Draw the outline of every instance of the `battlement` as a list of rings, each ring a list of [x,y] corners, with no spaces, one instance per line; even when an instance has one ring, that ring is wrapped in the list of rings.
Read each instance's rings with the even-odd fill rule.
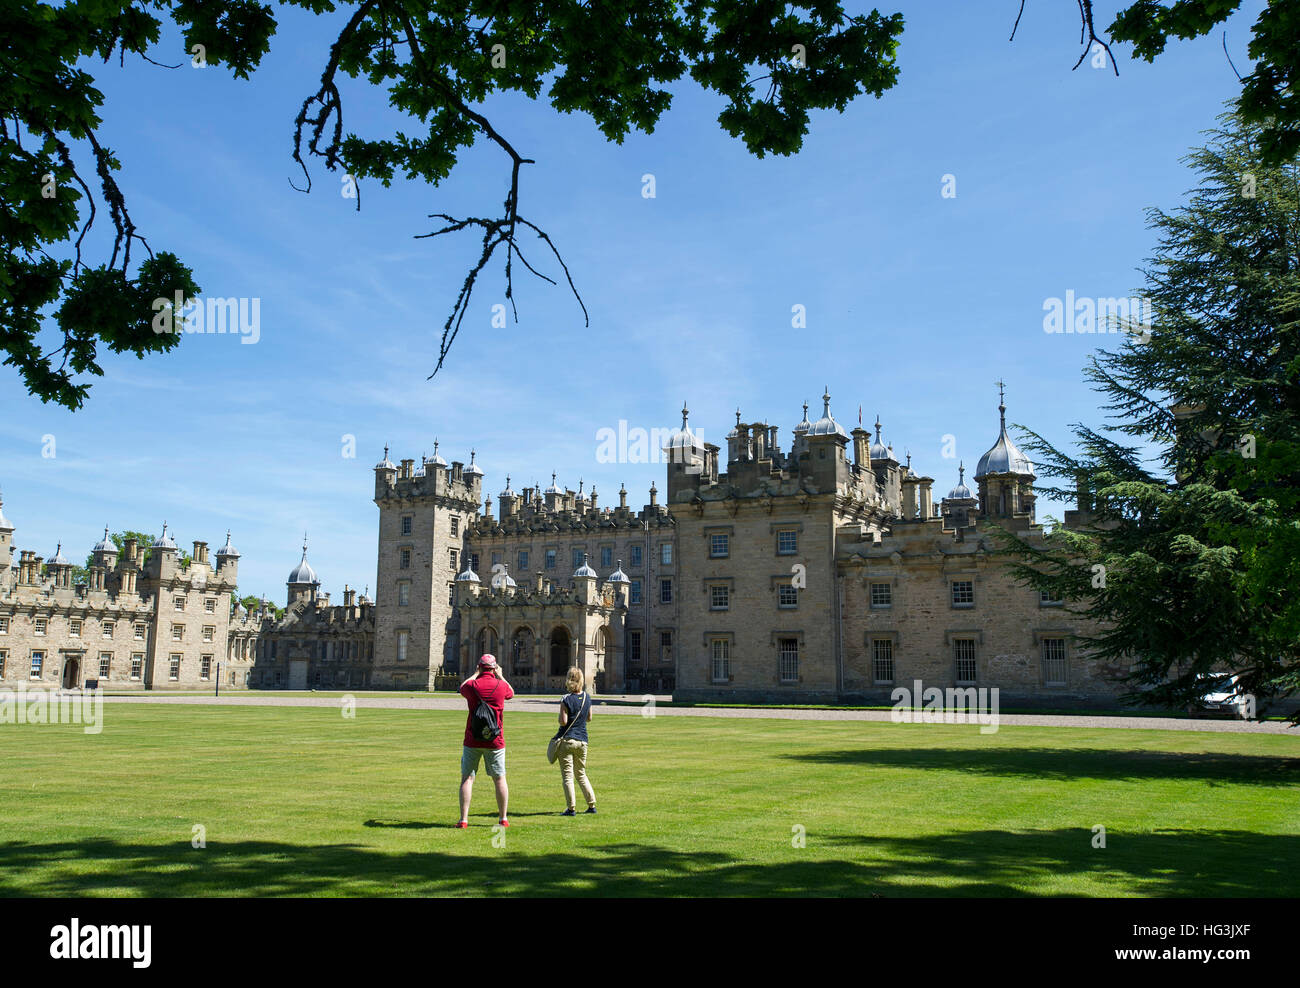
[[[460,461],[452,461],[449,465],[436,455],[433,459],[423,458],[418,469],[413,459],[402,459],[398,465],[389,462],[386,447],[384,459],[375,467],[375,503],[380,505],[397,500],[424,501],[454,506],[462,510],[477,512],[480,503],[483,472],[473,463],[473,452],[469,466]]]

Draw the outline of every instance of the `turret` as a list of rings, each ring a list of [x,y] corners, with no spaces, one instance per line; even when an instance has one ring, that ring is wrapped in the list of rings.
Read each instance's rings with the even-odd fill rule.
[[[217,575],[233,586],[237,582],[237,571],[240,554],[231,543],[231,534],[228,529],[226,542],[218,551],[216,555],[217,565]]]
[[[974,476],[979,488],[980,514],[985,517],[1026,519],[1031,525],[1034,520],[1034,505],[1033,482],[1035,478],[1033,465],[1011,440],[1006,430],[1003,385],[999,382],[1000,396],[1000,431],[997,441],[980,459]]]
[[[596,585],[598,574],[588,565],[588,556],[585,552],[583,564],[572,574],[579,601],[588,605],[596,603]]]

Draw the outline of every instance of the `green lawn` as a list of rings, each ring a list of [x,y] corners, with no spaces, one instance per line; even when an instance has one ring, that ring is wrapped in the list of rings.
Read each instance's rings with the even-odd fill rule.
[[[352,721],[332,709],[108,705],[103,733],[87,737],[78,726],[0,726],[0,895],[881,895],[1300,895],[1300,737],[1132,730],[1011,727],[983,736],[975,726],[623,716],[596,717],[589,766],[601,813],[563,819],[559,772],[542,755],[555,721],[545,714],[509,713],[507,728],[512,825],[497,848],[490,780],[480,775],[468,832],[454,829],[462,713],[360,708]],[[194,825],[206,829],[206,848],[191,847]],[[1106,826],[1106,848],[1092,847],[1096,824]],[[792,847],[797,828],[805,828],[806,847]]]

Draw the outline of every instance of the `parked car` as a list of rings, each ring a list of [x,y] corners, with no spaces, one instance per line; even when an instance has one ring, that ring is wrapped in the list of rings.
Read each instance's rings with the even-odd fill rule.
[[[1188,713],[1194,716],[1199,713],[1222,714],[1245,720],[1250,712],[1250,699],[1246,694],[1239,692],[1239,675],[1232,675],[1227,677],[1211,674],[1199,674],[1197,680],[1205,683],[1206,691],[1198,700],[1189,705]]]

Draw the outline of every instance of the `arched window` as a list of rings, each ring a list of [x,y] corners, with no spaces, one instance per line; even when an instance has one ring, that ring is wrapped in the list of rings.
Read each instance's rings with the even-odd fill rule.
[[[497,635],[494,629],[488,627],[481,629],[477,637],[478,653],[472,657],[476,664],[478,657],[484,654],[491,654],[495,656],[497,651]]]

